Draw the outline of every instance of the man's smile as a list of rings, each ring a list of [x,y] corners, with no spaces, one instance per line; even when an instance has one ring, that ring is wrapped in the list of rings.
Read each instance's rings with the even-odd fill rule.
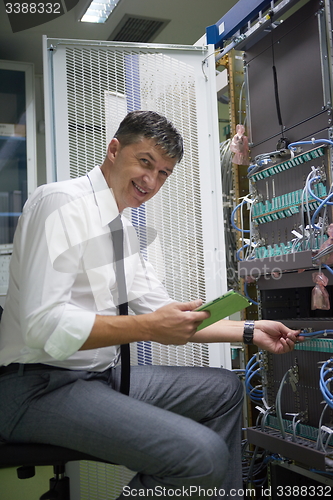
[[[140,193],[146,195],[144,194],[148,194],[148,192],[144,190],[133,181],[132,182],[132,183],[134,186]]]

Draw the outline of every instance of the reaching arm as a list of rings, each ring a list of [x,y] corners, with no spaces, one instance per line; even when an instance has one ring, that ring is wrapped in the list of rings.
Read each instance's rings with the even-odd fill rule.
[[[280,354],[288,352],[294,348],[295,342],[304,340],[304,337],[299,336],[299,331],[292,330],[279,322],[267,320],[257,320],[255,324],[253,343],[260,348],[276,354]],[[194,342],[205,342],[209,343],[214,342],[243,342],[243,337],[244,321],[221,320],[198,332],[190,340]]]
[[[135,316],[103,316],[97,315],[91,333],[81,349],[90,349],[138,341],[153,341],[168,345],[182,345],[188,342],[208,343],[217,342],[242,342],[244,322],[238,321],[222,320],[197,332],[197,328],[202,321],[208,317],[208,312],[199,312],[194,310],[201,304],[201,300],[186,303],[174,302],[163,307],[152,313]],[[278,354],[289,352],[294,348],[295,342],[305,339],[299,336],[299,331],[291,330],[279,322],[267,320],[260,320],[255,322],[254,337],[253,341],[259,348]]]

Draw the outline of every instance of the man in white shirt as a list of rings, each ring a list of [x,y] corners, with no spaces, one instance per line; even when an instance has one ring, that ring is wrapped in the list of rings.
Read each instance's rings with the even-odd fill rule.
[[[8,441],[49,443],[79,450],[135,470],[137,474],[119,498],[142,496],[146,493],[152,498],[161,496],[159,487],[169,490],[169,496],[200,498],[200,491],[217,488],[215,496],[223,496],[222,488],[228,491],[241,489],[240,422],[243,395],[239,379],[230,371],[214,368],[146,366],[132,367],[130,397],[120,393],[119,345],[139,341],[154,341],[164,344],[181,345],[190,342],[238,342],[243,340],[244,322],[221,321],[197,332],[197,328],[208,313],[195,311],[201,300],[178,304],[170,298],[148,262],[144,261],[138,251],[132,225],[122,217],[124,228],[124,261],[128,302],[135,315],[117,316],[118,295],[111,235],[109,225],[126,207],[138,207],[156,194],[170,175],[183,154],[182,138],[170,122],[155,112],[138,111],[127,114],[108,147],[106,157],[101,167],[95,167],[87,176],[39,187],[26,203],[15,235],[8,294],[0,328],[0,437]],[[278,322],[257,320],[248,333],[258,347],[276,353],[292,351],[298,334]]]

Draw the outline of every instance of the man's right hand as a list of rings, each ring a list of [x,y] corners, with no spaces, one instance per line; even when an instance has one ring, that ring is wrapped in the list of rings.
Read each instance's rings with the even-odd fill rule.
[[[195,311],[202,303],[201,299],[185,303],[175,302],[162,307],[154,312],[146,315],[145,320],[147,320],[146,326],[150,335],[150,340],[158,342],[167,345],[171,344],[176,345],[183,345],[190,341],[192,337],[203,320],[209,317],[209,313],[204,311]]]

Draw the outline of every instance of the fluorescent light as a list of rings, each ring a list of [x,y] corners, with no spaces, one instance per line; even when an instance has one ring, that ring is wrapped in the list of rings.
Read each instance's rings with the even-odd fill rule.
[[[119,0],[92,0],[91,4],[90,4],[82,18],[81,17],[81,22],[100,23],[104,23],[108,18],[111,13],[117,4],[118,4]]]

